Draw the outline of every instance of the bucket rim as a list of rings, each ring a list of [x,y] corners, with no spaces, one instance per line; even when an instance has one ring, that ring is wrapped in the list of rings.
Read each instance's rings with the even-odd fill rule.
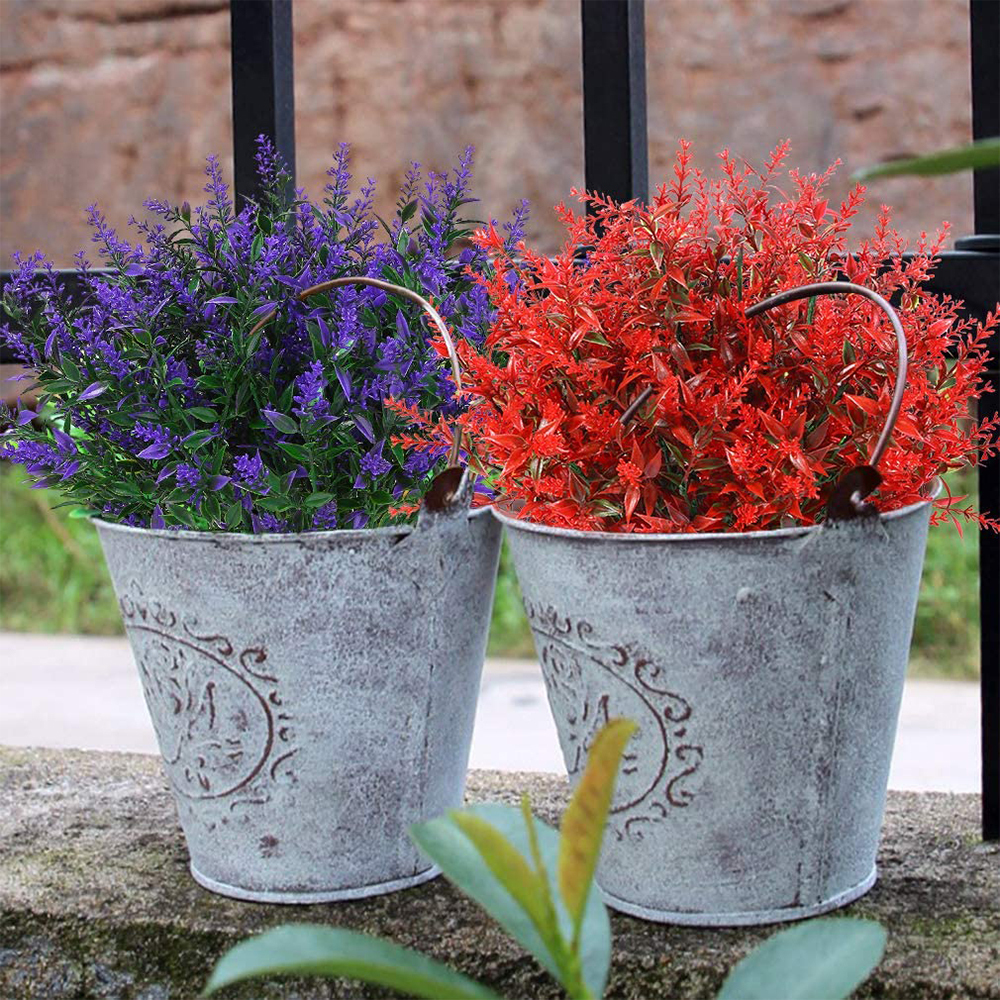
[[[88,518],[99,530],[171,540],[205,542],[224,545],[228,540],[249,544],[288,545],[314,545],[336,543],[348,543],[355,544],[369,540],[386,539],[402,539],[413,532],[416,525],[389,526],[377,528],[343,529],[273,533],[261,533],[218,531],[203,531],[187,529],[154,529],[122,524],[95,517]],[[469,508],[467,516],[470,520],[488,514],[491,507]]]
[[[546,525],[513,517],[500,511],[496,505],[491,505],[490,509],[495,517],[510,531],[521,531],[573,540],[649,544],[674,542],[690,544],[728,542],[735,544],[744,541],[795,539],[815,533],[824,527],[825,523],[745,532],[703,532],[669,533],[621,532],[586,531]],[[942,488],[940,479],[936,479],[929,488],[931,492],[928,498],[878,515],[879,522],[889,522],[913,515],[930,506],[939,494]]]

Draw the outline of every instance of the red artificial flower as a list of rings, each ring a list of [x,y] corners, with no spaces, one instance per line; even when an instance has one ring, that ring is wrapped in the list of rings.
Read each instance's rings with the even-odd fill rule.
[[[479,244],[496,255],[495,271],[480,278],[498,312],[483,354],[460,344],[470,409],[463,419],[475,466],[521,517],[554,526],[610,531],[745,531],[821,521],[832,485],[851,467],[865,461],[887,417],[896,367],[896,339],[881,310],[859,296],[817,297],[746,318],[746,308],[777,292],[812,282],[843,279],[868,287],[896,302],[909,345],[909,374],[902,410],[880,468],[885,480],[871,499],[882,512],[918,501],[933,478],[998,452],[1000,420],[977,423],[970,415],[985,388],[986,344],[999,319],[995,312],[982,325],[960,317],[960,302],[930,294],[924,286],[946,234],[921,238],[909,263],[884,207],[873,235],[851,250],[846,242],[851,219],[862,202],[863,188],[857,187],[838,208],[821,194],[827,177],[788,172],[792,195],[777,195],[775,180],[788,146],[776,149],[762,174],[721,153],[722,178],[712,181],[690,166],[689,143],[681,143],[671,185],[661,187],[649,205],[577,194],[593,213],[582,217],[558,206],[568,239],[554,260],[521,245],[512,252],[491,226],[477,234]],[[935,503],[934,520],[985,519],[947,494]],[[627,424],[620,418],[647,387],[652,393]]]

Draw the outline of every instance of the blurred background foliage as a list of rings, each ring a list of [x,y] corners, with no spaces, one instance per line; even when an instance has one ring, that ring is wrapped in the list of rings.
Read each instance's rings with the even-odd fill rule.
[[[51,509],[61,498],[52,491],[29,489],[20,470],[0,462],[0,626],[2,630],[113,635],[123,631],[96,532],[86,520],[69,518],[69,508]],[[909,667],[912,675],[970,680],[978,676],[978,542],[975,530],[967,530],[963,537],[949,524],[931,528]],[[533,658],[534,652],[507,546],[502,553],[488,652],[497,657]],[[976,495],[976,472],[969,470],[950,478],[953,493]]]

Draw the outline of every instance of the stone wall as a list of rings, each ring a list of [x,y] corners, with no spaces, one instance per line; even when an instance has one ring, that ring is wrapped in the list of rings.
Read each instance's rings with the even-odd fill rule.
[[[81,997],[126,1000],[175,1000],[197,996],[221,953],[246,936],[289,921],[334,925],[382,937],[425,952],[505,996],[550,1000],[565,995],[528,955],[442,877],[405,892],[340,903],[287,907],[240,902],[204,891],[188,874],[188,857],[159,758],[149,755],[0,747],[0,972],[0,996],[7,1000],[70,1000]],[[876,972],[852,995],[858,1000],[879,998],[1000,1000],[1000,845],[979,841],[979,796],[890,792],[879,855],[879,880],[871,891],[840,914],[878,920],[889,932],[886,953]],[[778,927],[704,928],[656,924],[612,913],[613,954],[606,1000],[714,998],[728,969]],[[527,792],[536,816],[556,827],[566,806],[567,783],[554,775],[470,771],[466,799],[516,805]],[[385,989],[346,982],[291,982],[252,983],[225,992],[228,998],[319,1000],[386,997]]]
[[[294,0],[299,182],[318,193],[332,148],[342,139],[354,143],[356,174],[378,176],[382,185],[381,207],[386,208],[410,158],[444,169],[467,142],[478,147],[477,188],[490,214],[501,215],[517,198],[528,197],[536,208],[531,233],[551,250],[559,239],[549,208],[583,180],[579,12],[576,0]],[[665,178],[677,137],[691,138],[703,167],[725,146],[757,163],[783,137],[793,140],[793,163],[808,171],[845,161],[831,194],[842,197],[850,170],[868,162],[963,141],[969,137],[968,0],[647,0],[647,34],[651,179]],[[204,154],[231,148],[227,0],[4,0],[0,5],[0,143],[0,251],[44,249],[63,266],[88,239],[82,207],[98,199],[111,220],[123,224],[148,195],[198,202]],[[861,221],[868,223],[881,200],[896,205],[899,225],[909,237],[948,218],[958,236],[971,230],[971,181],[959,178],[882,182]]]

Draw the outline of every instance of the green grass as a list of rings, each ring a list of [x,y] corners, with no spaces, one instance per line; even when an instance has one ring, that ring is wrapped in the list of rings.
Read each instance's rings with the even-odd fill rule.
[[[68,518],[68,509],[50,510],[59,497],[49,491],[28,489],[21,471],[2,464],[0,468],[0,629],[19,631],[112,634],[122,632],[116,604],[95,530],[86,520]],[[975,530],[967,530],[963,539],[953,528],[944,525],[931,529],[916,620],[910,673],[925,676],[974,679],[978,674],[978,544]],[[503,550],[489,645],[490,656],[531,657],[535,654],[506,544]],[[971,472],[952,479],[952,492],[975,494],[975,474]]]
[[[502,547],[489,640],[488,653],[492,656],[518,658],[534,658],[535,652],[529,626],[523,608],[520,588],[515,575],[506,539]]]
[[[930,528],[915,623],[910,665],[910,675],[973,680],[979,676],[979,596],[978,592],[979,548],[978,532],[974,526],[965,527],[963,536],[949,523]],[[970,496],[974,501],[977,487],[975,470],[965,470],[948,478],[952,494]]]
[[[85,520],[68,518],[68,508],[49,509],[60,500],[52,491],[28,489],[21,470],[0,462],[0,629],[52,633],[84,633],[106,635],[122,632],[117,605],[95,529]]]

